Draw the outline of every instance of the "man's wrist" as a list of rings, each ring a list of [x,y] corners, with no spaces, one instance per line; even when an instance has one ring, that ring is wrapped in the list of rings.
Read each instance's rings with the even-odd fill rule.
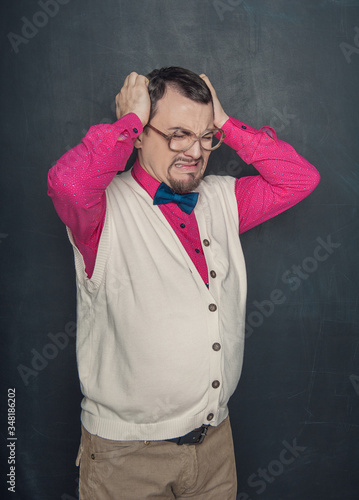
[[[226,123],[229,119],[229,116],[228,115],[224,115],[219,121],[217,127],[222,129],[222,128]]]
[[[123,116],[119,119],[113,124],[120,132],[119,137],[118,135],[118,140],[122,141],[128,138],[133,141],[142,133],[143,129],[143,125],[140,119],[137,114],[132,112]]]

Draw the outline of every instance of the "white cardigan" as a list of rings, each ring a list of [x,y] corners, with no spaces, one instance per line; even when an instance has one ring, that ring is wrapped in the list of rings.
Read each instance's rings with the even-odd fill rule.
[[[245,263],[239,239],[237,205],[234,193],[234,177],[206,176],[198,188],[199,197],[195,212],[208,269],[217,275],[210,278],[208,289],[186,251],[159,208],[133,178],[129,171],[115,177],[106,191],[107,205],[106,218],[99,245],[95,268],[91,280],[86,276],[84,261],[68,228],[68,234],[74,249],[77,280],[78,311],[77,354],[80,381],[83,396],[81,421],[89,432],[108,439],[123,440],[158,440],[181,436],[205,423],[217,426],[228,414],[227,402],[237,386],[242,367],[244,336],[246,289]]]

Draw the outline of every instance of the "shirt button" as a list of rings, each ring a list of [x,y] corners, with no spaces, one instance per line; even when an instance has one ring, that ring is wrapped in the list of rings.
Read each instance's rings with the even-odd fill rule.
[[[208,239],[204,239],[203,242],[204,246],[208,247],[210,244],[209,240]]]
[[[138,133],[138,129],[137,128],[133,128],[133,132],[136,133]]]
[[[217,310],[217,306],[216,305],[212,303],[212,305],[211,303],[208,307],[211,312],[215,312]]]
[[[217,388],[220,386],[220,382],[217,380],[216,380],[212,382],[212,387],[216,389]]]
[[[150,444],[150,441],[144,441],[144,443],[146,446]]]
[[[212,349],[215,351],[219,351],[221,349],[221,345],[220,344],[216,342],[216,344],[215,342],[212,346]]]
[[[95,455],[93,454],[91,454],[91,459],[94,460],[95,460]]]
[[[212,413],[211,413],[207,415],[207,420],[210,421],[214,418],[214,414]]]
[[[210,276],[213,278],[217,277],[216,276],[216,272],[213,270],[210,271]]]
[[[184,223],[181,223],[180,226],[181,228],[185,228],[186,227]]]

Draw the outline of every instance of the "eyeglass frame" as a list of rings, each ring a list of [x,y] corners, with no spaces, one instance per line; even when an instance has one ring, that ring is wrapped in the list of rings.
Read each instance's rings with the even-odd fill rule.
[[[173,137],[176,133],[176,131],[171,134],[167,135],[159,130],[149,123],[145,126],[148,127],[159,134],[167,140],[169,149],[174,152],[184,152],[191,148],[197,140],[199,141],[200,147],[206,151],[213,151],[219,148],[223,142],[223,141],[226,136],[223,130],[219,128],[207,129],[203,134],[199,136],[195,134],[191,131],[186,129],[180,128],[177,130],[183,130],[192,134],[195,138],[189,146],[184,149],[175,150],[170,147],[170,143]],[[221,133],[221,139],[219,143],[212,149],[207,149],[202,146],[201,139],[203,137],[209,132],[216,131]]]

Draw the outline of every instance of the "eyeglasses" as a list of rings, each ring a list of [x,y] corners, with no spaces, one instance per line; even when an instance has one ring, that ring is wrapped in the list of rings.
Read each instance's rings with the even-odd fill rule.
[[[167,140],[170,150],[177,152],[184,152],[191,148],[196,141],[199,141],[202,148],[207,151],[212,151],[218,148],[222,143],[226,136],[223,130],[218,128],[206,130],[202,135],[198,136],[189,130],[179,129],[171,134],[167,135],[157,129],[148,123],[146,126],[162,136]],[[215,136],[220,133],[219,137]]]

